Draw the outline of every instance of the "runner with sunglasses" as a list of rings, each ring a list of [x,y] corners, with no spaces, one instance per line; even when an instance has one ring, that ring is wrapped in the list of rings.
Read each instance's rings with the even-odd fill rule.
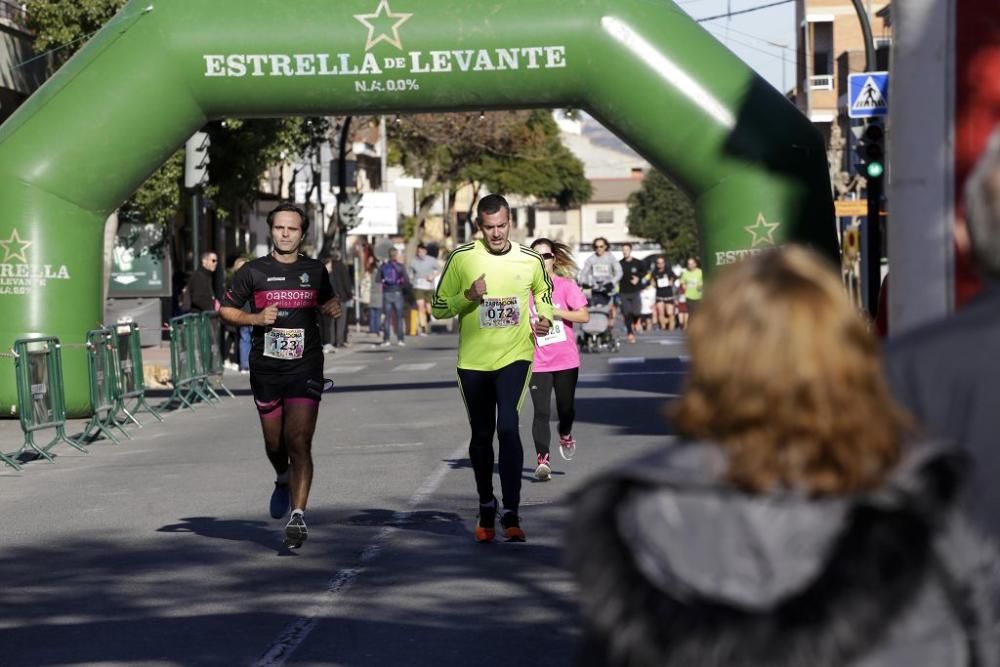
[[[540,237],[531,244],[531,248],[543,258],[546,270],[553,285],[552,299],[553,323],[548,335],[537,336],[530,388],[534,409],[532,432],[536,453],[537,464],[535,475],[538,480],[547,481],[551,476],[550,444],[551,438],[550,416],[553,390],[555,394],[560,450],[563,459],[570,460],[576,452],[576,442],[571,433],[575,418],[575,391],[579,374],[580,358],[572,323],[587,323],[590,318],[587,308],[587,299],[578,285],[571,277],[576,274],[577,268],[568,245]]]

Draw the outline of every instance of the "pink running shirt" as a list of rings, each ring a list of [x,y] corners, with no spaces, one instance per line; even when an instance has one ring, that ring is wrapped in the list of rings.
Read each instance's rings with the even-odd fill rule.
[[[561,333],[555,325],[548,336],[535,340],[533,372],[547,372],[563,370],[580,367],[580,360],[573,323],[560,320],[556,322],[561,326]],[[553,307],[565,310],[575,310],[587,306],[587,300],[581,289],[574,280],[560,276],[552,276],[553,285],[552,300]]]

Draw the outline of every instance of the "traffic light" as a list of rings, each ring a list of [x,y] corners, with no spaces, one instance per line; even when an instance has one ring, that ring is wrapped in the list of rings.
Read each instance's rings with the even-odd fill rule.
[[[207,133],[198,131],[185,143],[185,187],[191,189],[197,188],[207,180],[207,173],[209,162],[209,156],[208,152],[210,141]]]
[[[880,122],[872,121],[864,129],[856,147],[859,162],[857,166],[857,171],[869,179],[881,179],[885,172],[884,130]]]

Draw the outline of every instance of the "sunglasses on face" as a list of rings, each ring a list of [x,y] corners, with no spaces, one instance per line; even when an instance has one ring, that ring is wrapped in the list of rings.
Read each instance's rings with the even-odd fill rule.
[[[596,249],[603,249],[607,248],[607,246],[602,244],[598,244],[593,247]]]
[[[540,255],[544,260],[554,259],[554,254],[550,252],[546,252],[544,253],[540,253]]]

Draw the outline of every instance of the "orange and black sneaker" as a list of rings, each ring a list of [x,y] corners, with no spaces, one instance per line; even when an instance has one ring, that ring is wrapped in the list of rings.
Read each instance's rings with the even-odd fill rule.
[[[498,503],[495,497],[490,505],[480,505],[475,528],[475,538],[477,542],[492,542],[495,537],[495,526]]]
[[[519,525],[519,518],[517,513],[510,511],[506,511],[501,518],[502,536],[509,542],[526,542],[526,535]]]

